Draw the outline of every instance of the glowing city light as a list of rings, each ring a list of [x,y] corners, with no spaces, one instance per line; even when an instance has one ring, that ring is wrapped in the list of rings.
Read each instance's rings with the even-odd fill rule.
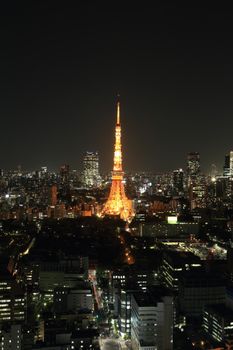
[[[120,113],[120,103],[118,100],[117,105],[117,121],[115,129],[115,143],[114,156],[112,178],[112,182],[109,196],[107,201],[102,212],[102,216],[109,215],[116,216],[120,216],[120,218],[126,221],[130,221],[134,214],[132,207],[132,201],[127,198],[125,194],[124,184],[123,179],[124,174],[122,170],[122,155],[121,136]]]

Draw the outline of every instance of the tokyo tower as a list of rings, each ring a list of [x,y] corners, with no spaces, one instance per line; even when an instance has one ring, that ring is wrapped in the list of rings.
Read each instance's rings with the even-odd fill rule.
[[[127,198],[125,192],[123,180],[122,159],[121,133],[120,114],[120,103],[118,99],[117,106],[117,117],[115,131],[114,159],[113,166],[112,176],[112,180],[110,192],[107,202],[105,204],[102,212],[102,216],[108,215],[115,216],[120,216],[120,218],[126,221],[130,221],[134,214],[132,206],[132,201]]]

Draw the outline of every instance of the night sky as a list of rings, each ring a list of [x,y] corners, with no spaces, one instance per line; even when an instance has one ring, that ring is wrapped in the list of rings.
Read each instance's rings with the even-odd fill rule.
[[[185,166],[186,154],[191,151],[200,151],[202,170],[208,172],[211,164],[215,163],[221,172],[225,154],[233,148],[233,12],[228,8],[210,6],[200,7],[194,2],[187,2],[187,7],[157,0],[153,6],[145,2],[127,7],[121,2],[111,2],[107,5],[100,1],[77,1],[73,7],[69,1],[58,2],[44,1],[9,1],[0,7],[0,28],[1,38],[0,61],[0,115],[1,119],[0,158],[0,168],[9,169],[21,164],[24,169],[33,170],[45,165],[53,171],[66,162],[74,169],[81,169],[82,156],[85,151],[99,151],[101,171],[107,171],[112,168],[116,96],[119,92],[121,96],[124,169],[129,170],[149,170],[161,172]]]

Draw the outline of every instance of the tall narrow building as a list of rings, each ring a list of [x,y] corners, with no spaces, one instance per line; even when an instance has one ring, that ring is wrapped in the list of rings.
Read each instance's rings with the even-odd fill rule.
[[[178,169],[173,171],[173,195],[178,196],[183,195],[184,189],[184,174],[182,169]]]
[[[225,157],[225,162],[223,170],[224,170],[223,173],[224,176],[231,177],[233,176],[233,151],[230,151]]]
[[[200,174],[200,154],[197,152],[192,152],[188,154],[187,159],[187,174],[188,180],[191,184],[194,181],[196,181]]]
[[[101,182],[101,178],[99,172],[99,157],[98,152],[86,152],[83,159],[83,169],[82,180],[84,186],[88,188],[95,188],[99,187]]]
[[[120,218],[126,221],[130,221],[133,216],[132,201],[127,198],[125,192],[123,180],[122,159],[121,131],[120,116],[120,103],[118,100],[117,105],[117,118],[115,130],[114,158],[112,176],[112,180],[110,192],[107,202],[106,202],[102,212],[102,216],[108,215],[115,216],[120,216]]]
[[[51,186],[50,191],[50,205],[52,206],[56,206],[57,204],[57,184],[56,186],[55,184]]]

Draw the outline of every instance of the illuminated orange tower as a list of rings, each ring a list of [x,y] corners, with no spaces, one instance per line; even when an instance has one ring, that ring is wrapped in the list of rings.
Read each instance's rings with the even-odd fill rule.
[[[130,221],[134,215],[132,207],[132,201],[127,198],[125,192],[123,180],[123,176],[124,174],[122,170],[122,155],[121,136],[120,113],[120,103],[118,100],[117,105],[117,120],[115,130],[115,134],[114,157],[114,161],[112,175],[112,182],[109,196],[107,201],[103,209],[102,214],[103,216],[107,215],[118,216],[122,219],[126,221]]]

